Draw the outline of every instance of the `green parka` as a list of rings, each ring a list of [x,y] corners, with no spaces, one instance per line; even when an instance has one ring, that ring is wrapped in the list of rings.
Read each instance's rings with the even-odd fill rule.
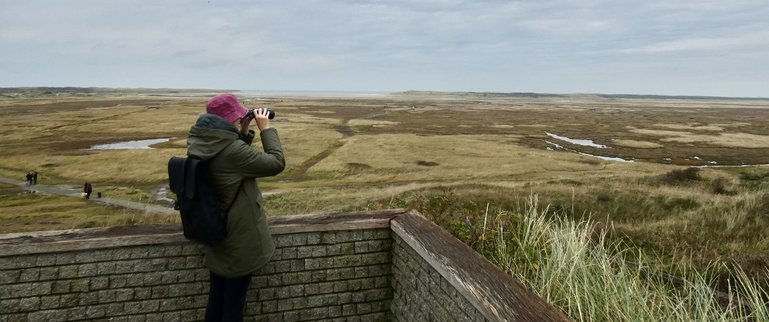
[[[260,135],[264,152],[254,150],[250,145],[255,136],[252,130],[248,136],[242,136],[234,125],[218,115],[206,113],[200,116],[189,133],[187,154],[197,156],[207,161],[208,166],[220,206],[224,209],[232,203],[232,207],[228,214],[227,236],[221,243],[207,248],[205,260],[207,267],[216,274],[227,278],[244,276],[253,272],[267,263],[274,253],[275,245],[267,226],[262,195],[255,178],[277,175],[284,170],[285,163],[280,141],[276,130],[272,128],[261,131]]]

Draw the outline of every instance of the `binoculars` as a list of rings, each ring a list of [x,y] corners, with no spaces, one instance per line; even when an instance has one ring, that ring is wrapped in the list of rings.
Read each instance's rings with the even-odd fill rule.
[[[269,109],[267,109],[268,113],[268,119],[274,119],[275,115],[275,113],[273,110]],[[253,119],[254,117],[255,119],[255,114],[254,109],[250,109],[252,110],[248,110],[248,112],[246,116]]]

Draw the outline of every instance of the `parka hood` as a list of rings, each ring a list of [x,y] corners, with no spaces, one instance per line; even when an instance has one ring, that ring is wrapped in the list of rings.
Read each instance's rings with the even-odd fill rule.
[[[187,154],[197,156],[204,160],[211,159],[234,141],[239,138],[238,130],[234,125],[218,115],[206,113],[199,117],[195,124],[191,128],[189,133]]]

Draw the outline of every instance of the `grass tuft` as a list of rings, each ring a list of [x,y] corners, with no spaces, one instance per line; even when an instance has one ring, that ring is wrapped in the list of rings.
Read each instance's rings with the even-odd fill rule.
[[[526,284],[536,293],[578,321],[769,321],[765,300],[769,295],[759,284],[738,268],[730,269],[735,273],[728,278],[729,292],[727,296],[715,290],[716,281],[710,272],[687,269],[671,272],[655,270],[650,265],[655,259],[625,242],[609,238],[610,227],[600,228],[593,220],[573,221],[563,216],[554,216],[551,206],[541,207],[536,196],[531,196],[522,212],[499,211],[491,213],[485,211],[463,225],[449,224],[447,228],[507,272]],[[438,212],[432,218],[447,222],[441,211],[448,202],[444,197],[427,198],[427,206],[438,205]],[[716,269],[719,264],[713,263],[710,269]],[[684,275],[672,277],[672,273]],[[724,302],[724,298],[732,300]]]

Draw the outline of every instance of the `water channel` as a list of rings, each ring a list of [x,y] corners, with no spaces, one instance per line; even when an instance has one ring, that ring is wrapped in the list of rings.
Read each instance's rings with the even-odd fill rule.
[[[151,149],[151,146],[155,144],[167,142],[174,138],[159,138],[157,139],[137,140],[127,141],[105,144],[95,145],[91,146],[88,150],[138,150]]]
[[[583,139],[574,139],[548,132],[544,133],[554,139],[570,143],[576,145],[584,146],[602,149],[611,149],[608,146],[595,143],[593,140]],[[597,158],[608,161],[621,162],[629,163],[635,161],[631,160],[627,160],[617,157],[610,157],[590,154],[567,148],[559,144],[546,140],[545,142],[550,145],[558,149],[574,152],[585,156]]]

